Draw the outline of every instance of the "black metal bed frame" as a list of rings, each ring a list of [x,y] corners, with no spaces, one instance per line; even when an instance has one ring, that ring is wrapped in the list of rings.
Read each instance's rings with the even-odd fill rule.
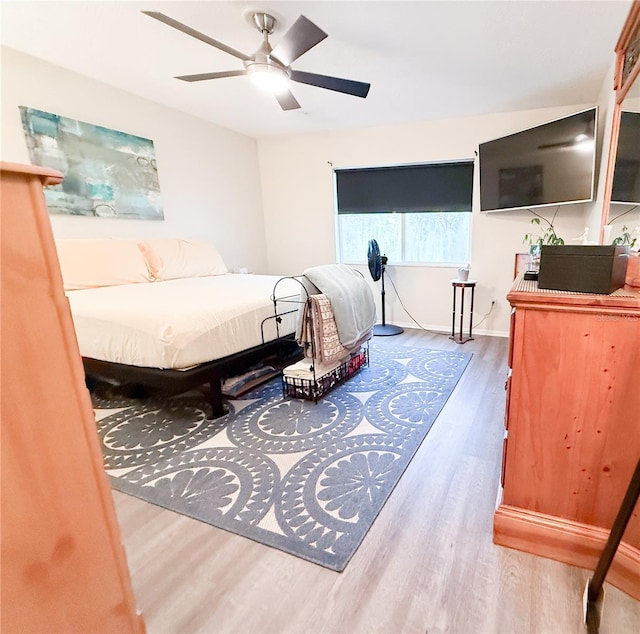
[[[283,316],[296,312],[309,300],[308,290],[301,280],[302,276],[285,276],[276,281],[271,298],[274,313],[261,321],[261,344],[245,350],[183,370],[137,366],[105,361],[87,357],[82,358],[86,376],[114,379],[121,383],[129,382],[140,386],[160,389],[169,393],[178,394],[209,383],[208,401],[211,406],[211,418],[218,418],[229,412],[224,406],[222,391],[222,380],[243,371],[248,367],[275,354],[285,357],[287,348],[298,347],[294,332],[281,337],[280,330]],[[365,349],[346,361],[322,381],[316,377],[315,365],[312,365],[312,379],[283,379],[283,391],[286,396],[316,400],[323,394],[348,378],[369,361],[368,344]],[[297,281],[304,292],[299,295],[276,296],[278,285],[287,278]],[[265,323],[275,321],[276,339],[265,341]],[[296,308],[279,311],[279,304],[295,304]],[[311,346],[312,356],[315,360],[315,348],[312,336]],[[298,361],[304,354],[300,347]]]
[[[244,370],[249,366],[275,354],[283,355],[288,347],[296,348],[295,333],[280,336],[280,326],[283,316],[297,311],[297,309],[278,312],[278,302],[288,302],[292,296],[276,297],[274,292],[270,298],[273,304],[274,314],[265,318],[261,323],[261,332],[262,344],[238,352],[219,359],[206,362],[184,370],[137,366],[105,361],[87,357],[82,358],[86,376],[107,378],[163,390],[173,394],[177,394],[209,383],[208,401],[211,406],[211,418],[218,418],[229,412],[224,406],[222,392],[222,380]],[[271,320],[275,320],[276,338],[265,342],[264,326]]]
[[[83,363],[86,375],[115,379],[121,382],[130,382],[149,387],[165,390],[170,393],[177,394],[208,383],[209,387],[208,401],[211,406],[211,418],[217,418],[229,412],[224,406],[222,394],[221,381],[225,378],[243,370],[248,366],[258,362],[272,354],[281,352],[287,343],[295,343],[294,334],[286,336],[225,357],[184,370],[164,369],[127,365],[83,357]]]

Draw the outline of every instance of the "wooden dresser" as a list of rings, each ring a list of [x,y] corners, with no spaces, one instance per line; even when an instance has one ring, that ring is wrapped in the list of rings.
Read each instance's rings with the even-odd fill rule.
[[[1,162],[1,270],[2,406],[0,423],[2,484],[1,507],[1,609],[0,626],[1,632],[118,632],[144,632],[144,622],[136,613],[133,594],[108,480],[104,471],[90,399],[84,381],[84,374],[68,303],[65,295],[42,186],[61,182],[62,175],[50,169]]]
[[[494,519],[494,543],[594,570],[640,454],[640,288],[625,287],[608,296],[538,290],[537,283],[518,278],[507,297],[512,307],[506,414],[501,497]],[[606,580],[640,600],[640,509],[636,507]]]

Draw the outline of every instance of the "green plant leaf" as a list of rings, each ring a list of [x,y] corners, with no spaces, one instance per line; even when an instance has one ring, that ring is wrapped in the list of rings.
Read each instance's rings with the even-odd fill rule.
[[[529,210],[535,216],[529,221],[540,228],[542,219],[548,225],[544,233],[535,235],[532,233],[526,233],[523,239],[523,243],[528,242],[529,245],[536,244],[541,245],[565,245],[564,240],[557,235],[553,223],[557,212],[557,208],[551,221]]]

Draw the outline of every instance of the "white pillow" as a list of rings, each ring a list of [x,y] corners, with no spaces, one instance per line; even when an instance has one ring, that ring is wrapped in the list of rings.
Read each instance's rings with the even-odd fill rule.
[[[117,239],[57,239],[56,245],[65,291],[152,281],[146,262],[135,240]]]
[[[138,245],[144,256],[151,275],[158,280],[169,280],[179,278],[210,276],[226,274],[228,271],[217,249],[210,244],[202,241],[173,238],[159,238],[139,241]]]

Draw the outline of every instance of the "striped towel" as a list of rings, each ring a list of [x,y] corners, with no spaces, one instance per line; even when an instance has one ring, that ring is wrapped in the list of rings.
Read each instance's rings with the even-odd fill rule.
[[[298,342],[305,347],[305,355],[323,363],[337,361],[347,357],[349,352],[340,342],[334,315],[329,298],[324,294],[310,295],[304,307],[303,313],[301,334]]]

